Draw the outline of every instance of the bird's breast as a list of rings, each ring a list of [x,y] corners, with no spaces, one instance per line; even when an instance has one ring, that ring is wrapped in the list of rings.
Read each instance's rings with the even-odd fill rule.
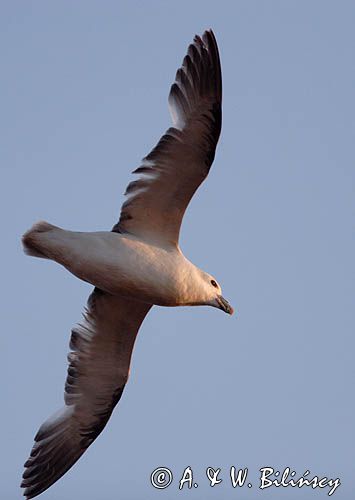
[[[177,305],[179,301],[178,292],[178,269],[183,258],[179,250],[172,248],[163,248],[140,241],[120,234],[109,232],[99,232],[95,233],[77,233],[69,235],[67,245],[66,260],[62,264],[75,275],[99,288],[115,295],[120,295],[159,305]]]

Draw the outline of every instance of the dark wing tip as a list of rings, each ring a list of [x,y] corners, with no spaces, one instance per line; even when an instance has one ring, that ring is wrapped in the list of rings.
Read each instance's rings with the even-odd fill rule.
[[[213,119],[217,121],[214,133],[219,129],[216,139],[217,142],[219,135],[221,123],[221,116],[222,85],[221,66],[217,42],[214,34],[212,30],[206,30],[202,36],[195,35],[193,42],[189,46],[181,67],[177,70],[175,81],[171,87],[169,95],[169,104],[174,126],[179,129],[183,129],[187,121],[198,112],[202,105],[209,108],[213,115]]]
[[[72,408],[65,407],[55,414],[42,425],[35,437],[35,443],[29,458],[26,462],[21,487],[26,489],[24,491],[24,496],[28,499],[35,497],[47,489],[63,475],[80,457],[86,448],[75,442],[77,437],[72,435],[70,426],[72,413]]]

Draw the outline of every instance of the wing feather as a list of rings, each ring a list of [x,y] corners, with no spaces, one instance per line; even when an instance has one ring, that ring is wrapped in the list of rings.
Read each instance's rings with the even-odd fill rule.
[[[24,494],[27,499],[33,498],[43,492],[69,470],[101,432],[105,426],[121,396],[128,377],[131,354],[138,330],[151,305],[112,296],[95,288],[89,299],[83,322],[73,329],[70,342],[71,351],[68,356],[69,363],[64,395],[65,406],[42,424],[35,437],[35,442],[29,458],[26,462],[21,486],[25,489]]]
[[[147,240],[174,245],[178,243],[180,227],[185,210],[193,194],[206,177],[213,161],[221,127],[221,113],[222,90],[221,68],[217,44],[212,31],[206,31],[202,37],[196,36],[189,48],[181,66],[176,73],[176,78],[171,88],[168,101],[174,127],[169,128],[152,151],[143,159],[142,164],[133,173],[142,175],[139,179],[131,182],[125,191],[128,198],[122,207],[119,222],[114,226],[113,231],[130,233]]]

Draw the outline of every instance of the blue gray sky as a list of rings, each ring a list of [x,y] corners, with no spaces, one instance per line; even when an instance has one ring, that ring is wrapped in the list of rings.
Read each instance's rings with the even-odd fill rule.
[[[354,249],[354,134],[355,130],[354,1],[306,1],[124,1],[28,2],[12,0],[0,4],[1,116],[2,311],[1,316],[2,387],[2,497],[12,500],[20,497],[19,481],[38,426],[62,404],[70,328],[78,321],[91,288],[52,262],[28,258],[21,252],[20,235],[40,218],[70,230],[109,230],[116,221],[130,174],[170,124],[166,95],[193,35],[213,27],[220,47],[224,82],[223,129],[212,171],[190,205],[182,227],[181,248],[192,261],[216,276],[237,312],[232,318],[213,308],[154,308],[141,327],[133,356],[130,381],[105,431],[69,473],[40,497],[44,500],[181,499],[299,499],[326,498],[328,489],[278,488],[258,489],[259,468],[267,465],[281,471],[288,466],[300,476],[308,469],[312,475],[340,478],[342,483],[332,498],[348,500],[354,489]],[[149,475],[158,465],[171,468],[175,479],[168,489],[159,491],[150,486]],[[234,491],[227,477],[231,466],[248,467],[253,488]],[[192,466],[198,488],[178,490],[178,480],[186,466]],[[222,469],[222,484],[210,489],[204,470],[209,466]]]

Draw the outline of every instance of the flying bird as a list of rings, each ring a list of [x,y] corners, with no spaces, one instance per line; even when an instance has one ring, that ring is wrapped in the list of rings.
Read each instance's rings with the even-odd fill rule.
[[[89,297],[82,322],[72,328],[63,408],[42,424],[35,437],[35,442],[25,466],[22,484],[25,498],[31,499],[43,492],[67,472],[103,430],[120,398],[128,379],[130,360],[137,333],[145,317],[153,305],[168,306],[186,306],[209,305],[232,315],[233,309],[223,297],[220,286],[214,277],[195,266],[183,254],[179,246],[179,234],[183,215],[192,196],[207,176],[213,160],[221,129],[221,110],[222,92],[221,69],[217,44],[211,29],[193,39],[169,93],[169,106],[173,124],[133,173],[140,176],[128,185],[126,192],[127,198],[122,207],[119,220],[111,231],[89,232],[68,231],[43,221],[36,223],[22,238],[24,250],[29,255],[54,260],[79,278],[95,286]]]

